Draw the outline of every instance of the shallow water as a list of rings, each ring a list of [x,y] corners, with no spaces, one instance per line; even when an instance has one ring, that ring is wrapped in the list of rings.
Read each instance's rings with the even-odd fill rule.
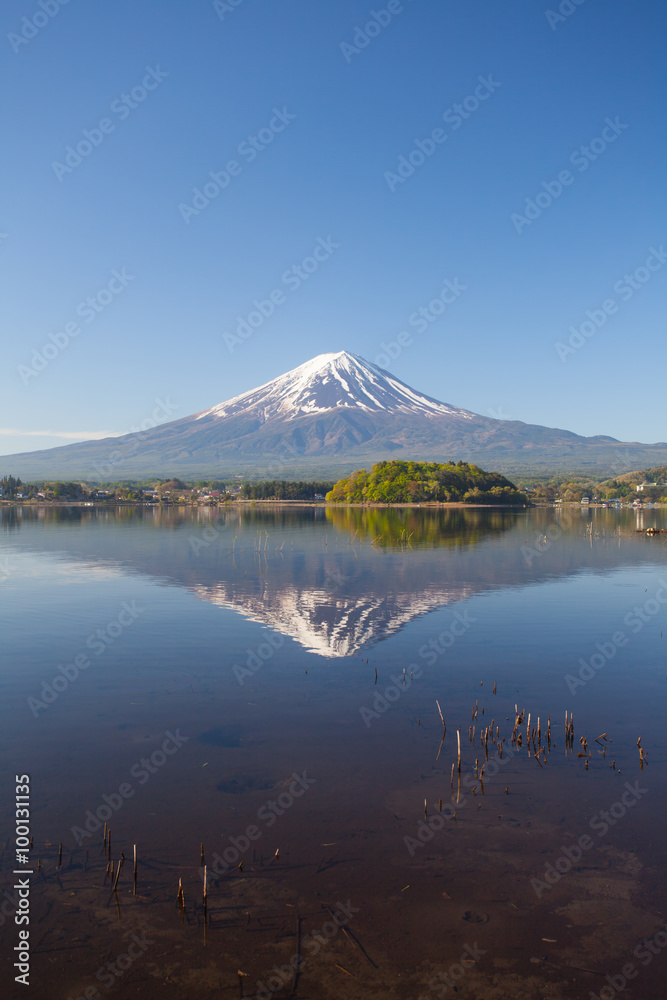
[[[30,774],[33,846],[30,905],[31,997],[247,997],[526,997],[660,997],[667,972],[665,897],[665,740],[667,535],[647,536],[636,529],[667,524],[661,510],[382,510],[262,507],[243,509],[4,509],[0,559],[2,607],[3,815],[13,818],[14,774]],[[3,824],[3,900],[0,934],[4,978],[13,985],[14,821]],[[108,876],[102,822],[108,815],[112,861],[125,857],[115,894]],[[521,747],[511,742],[516,706],[523,715]],[[574,744],[566,747],[564,712],[574,713]],[[208,894],[204,909],[200,844],[204,844]],[[526,743],[527,713],[542,737]],[[133,844],[139,852],[136,888],[132,876]],[[457,729],[461,736],[461,787],[457,769]],[[481,747],[480,734],[493,720],[494,732]],[[186,906],[176,902],[180,877]],[[639,736],[647,758],[640,769]]]

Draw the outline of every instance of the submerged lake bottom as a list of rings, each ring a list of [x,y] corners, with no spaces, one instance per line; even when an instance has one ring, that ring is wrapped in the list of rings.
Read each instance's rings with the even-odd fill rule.
[[[647,527],[667,528],[665,512],[599,509],[443,510],[286,509],[161,510],[16,508],[3,510],[3,600],[4,813],[0,942],[4,978],[13,988],[19,928],[29,929],[30,991],[35,998],[153,997],[364,998],[652,998],[663,995],[667,969],[665,806],[665,732],[667,553],[664,535],[648,536]],[[16,776],[28,776],[31,844],[26,864],[18,862],[14,810]],[[14,922],[24,908],[14,886],[29,881],[29,925]]]

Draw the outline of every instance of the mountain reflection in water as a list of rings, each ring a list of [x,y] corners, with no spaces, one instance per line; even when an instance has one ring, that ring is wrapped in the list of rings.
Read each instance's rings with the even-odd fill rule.
[[[3,527],[8,534],[21,533],[21,544],[36,550],[61,550],[64,542],[69,558],[112,564],[191,591],[196,597],[240,614],[297,641],[306,649],[327,657],[351,656],[394,634],[418,617],[496,587],[515,586],[574,572],[571,547],[552,543],[566,532],[580,549],[575,571],[586,567],[609,568],[646,552],[645,540],[635,534],[640,512],[466,508],[377,508],[250,505],[224,508],[11,508],[3,511]],[[620,531],[624,533],[625,545],[619,548]],[[49,532],[51,524],[67,531]]]

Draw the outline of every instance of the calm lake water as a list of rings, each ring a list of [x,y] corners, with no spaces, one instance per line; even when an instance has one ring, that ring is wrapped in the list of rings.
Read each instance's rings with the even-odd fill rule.
[[[34,998],[122,997],[471,998],[660,998],[667,978],[666,847],[667,535],[646,536],[637,529],[667,526],[667,513],[657,510],[362,510],[260,506],[240,509],[4,509],[0,574],[2,609],[3,891],[0,922],[3,974],[11,996],[29,995],[14,981],[14,774],[31,776],[30,996]],[[103,838],[105,817],[111,829],[112,875]],[[565,740],[565,712],[574,716],[574,739]],[[206,908],[203,897],[202,843],[207,875]],[[138,850],[137,882],[133,885],[133,846]]]

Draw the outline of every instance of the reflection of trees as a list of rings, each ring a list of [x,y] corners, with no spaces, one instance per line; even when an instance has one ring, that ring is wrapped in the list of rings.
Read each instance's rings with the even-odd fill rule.
[[[534,545],[554,526],[567,535],[579,536],[593,527],[594,535],[634,534],[637,529],[636,512],[629,509],[613,510],[584,507],[536,508],[529,513],[505,508],[423,507],[284,506],[252,503],[219,507],[106,506],[77,507],[42,505],[7,505],[0,508],[0,519],[4,532],[14,532],[31,525],[69,526],[104,525],[159,530],[197,537],[208,528],[215,529],[218,542],[228,535],[278,533],[291,529],[315,535],[326,528],[347,537],[355,536],[384,548],[448,547],[470,545],[524,525],[526,532],[525,543]],[[651,515],[659,518],[660,512],[651,509]],[[237,542],[237,550],[245,543]]]
[[[426,509],[409,508],[297,507],[240,505],[222,508],[135,507],[115,505],[108,507],[6,507],[1,514],[4,530],[11,530],[30,523],[77,525],[102,522],[172,531],[205,529],[208,525],[237,532],[277,532],[292,528],[319,528],[327,526],[348,536],[355,534],[382,547],[429,547],[467,545],[514,528],[521,514],[511,510],[454,508]]]
[[[19,529],[22,521],[21,510],[20,508],[8,506],[2,508],[0,515],[3,531],[9,532],[14,531]]]
[[[441,509],[329,507],[326,511],[327,519],[336,530],[372,539],[378,546],[389,547],[403,546],[422,547],[454,546],[475,544],[490,536],[499,534],[515,527],[520,516],[518,512],[507,510],[448,508]]]
[[[277,530],[326,523],[324,507],[306,506],[282,507],[278,505],[227,505],[223,507],[207,506],[167,506],[149,505],[141,506],[113,504],[90,507],[44,505],[7,506],[0,508],[0,519],[5,530],[19,528],[21,524],[42,523],[67,525],[103,522],[171,530],[204,528],[209,525],[239,529]]]

